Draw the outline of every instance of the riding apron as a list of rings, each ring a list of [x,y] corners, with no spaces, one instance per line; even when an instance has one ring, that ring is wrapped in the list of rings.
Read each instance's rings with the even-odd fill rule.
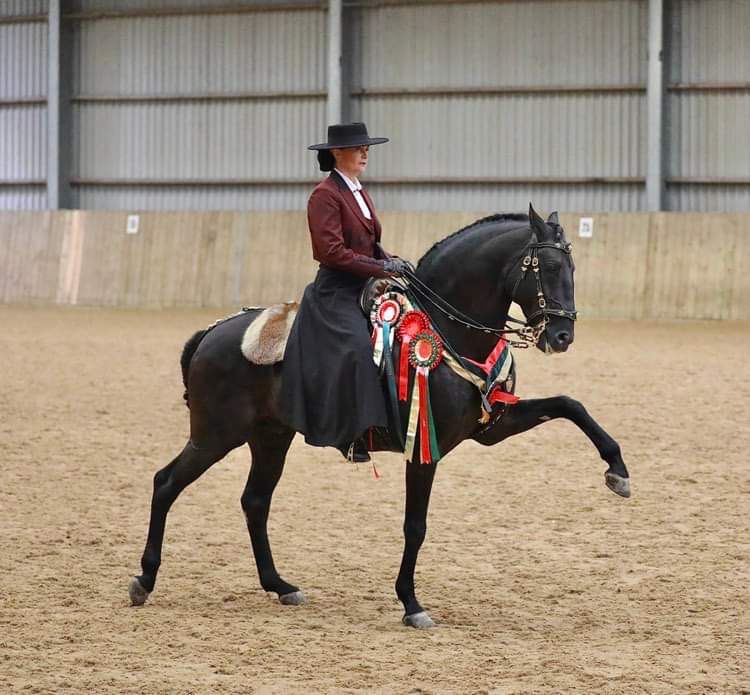
[[[282,417],[290,427],[304,434],[307,443],[318,446],[346,446],[372,427],[384,427],[388,424],[385,397],[372,355],[368,323],[358,304],[359,294],[368,278],[389,276],[384,267],[387,258],[379,246],[381,228],[370,196],[358,184],[335,170],[314,189],[308,203],[308,221],[314,258],[321,263],[316,278],[305,290],[285,351],[282,375]],[[354,194],[356,189],[370,214],[369,219]]]

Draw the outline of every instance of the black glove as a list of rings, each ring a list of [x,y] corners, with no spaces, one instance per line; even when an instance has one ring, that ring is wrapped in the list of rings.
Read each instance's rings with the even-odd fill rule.
[[[393,275],[403,275],[409,271],[413,272],[413,268],[409,262],[403,259],[397,257],[393,257],[384,261],[384,271]]]

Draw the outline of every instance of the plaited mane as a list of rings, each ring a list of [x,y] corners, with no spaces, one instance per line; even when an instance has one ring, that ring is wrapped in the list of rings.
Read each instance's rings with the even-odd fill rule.
[[[528,223],[529,219],[526,214],[518,213],[498,213],[482,218],[452,233],[446,237],[434,243],[423,255],[417,264],[418,269],[426,259],[434,252],[445,243],[466,232],[479,226],[491,223],[516,222],[521,222]]]

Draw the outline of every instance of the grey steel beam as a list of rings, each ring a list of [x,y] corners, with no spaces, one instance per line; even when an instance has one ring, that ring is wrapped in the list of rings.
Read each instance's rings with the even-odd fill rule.
[[[343,84],[342,77],[342,23],[343,19],[342,8],[342,0],[329,0],[328,8],[327,29],[328,40],[327,103],[326,116],[327,124],[342,123]]]
[[[193,93],[179,94],[151,94],[129,95],[107,94],[79,94],[70,98],[75,103],[152,103],[167,102],[171,103],[188,102],[255,101],[321,99],[327,98],[327,93],[323,91],[299,91],[267,92]]]
[[[389,98],[414,96],[419,97],[453,97],[492,96],[539,95],[579,94],[583,95],[595,94],[645,93],[648,86],[644,84],[614,84],[610,85],[577,85],[573,86],[557,85],[522,85],[465,87],[387,88],[361,89],[353,91],[351,95],[358,98],[379,97]]]
[[[681,83],[670,83],[667,87],[668,91],[683,92],[711,92],[715,91],[728,92],[745,92],[750,91],[750,82],[711,82]]]
[[[368,177],[368,184],[389,185],[567,185],[644,185],[645,179],[641,177],[446,177]],[[307,185],[317,183],[320,179],[305,178],[278,178],[274,179],[258,178],[214,179],[148,179],[72,178],[70,182],[72,186],[127,187],[234,187],[293,185]]]
[[[56,209],[71,207],[71,192],[69,181],[71,158],[71,141],[70,132],[71,122],[69,92],[70,93],[72,63],[69,31],[64,24],[62,16],[62,5],[64,0],[49,0],[48,13],[48,70],[47,105],[47,208]]]
[[[156,7],[150,8],[75,12],[65,13],[63,18],[79,21],[93,21],[109,19],[122,19],[168,17],[193,17],[250,14],[291,11],[321,11],[324,7],[320,0],[313,2],[263,3],[247,5],[231,4],[213,7],[181,7],[177,6],[160,8]]]
[[[664,141],[664,103],[665,99],[664,60],[664,0],[649,0],[648,13],[648,62],[647,105],[648,121],[646,194],[647,210],[652,211],[661,211],[664,206],[664,164],[665,160]]]
[[[47,97],[16,97],[14,98],[0,98],[0,108],[9,107],[27,107],[42,106],[47,104]]]
[[[51,209],[61,208],[60,132],[60,73],[61,17],[61,0],[49,0],[48,13],[48,75],[47,98],[47,206]]]
[[[0,25],[35,23],[46,23],[48,20],[48,15],[37,14],[33,15],[12,15],[0,16]]]

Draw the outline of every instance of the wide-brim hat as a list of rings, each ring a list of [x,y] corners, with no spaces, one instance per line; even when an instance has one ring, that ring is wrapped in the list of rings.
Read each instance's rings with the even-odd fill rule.
[[[356,123],[329,125],[327,131],[327,142],[308,146],[308,150],[328,150],[336,148],[342,149],[367,145],[372,145],[381,144],[389,141],[389,138],[379,137],[371,138],[368,134],[366,125],[360,121]]]

